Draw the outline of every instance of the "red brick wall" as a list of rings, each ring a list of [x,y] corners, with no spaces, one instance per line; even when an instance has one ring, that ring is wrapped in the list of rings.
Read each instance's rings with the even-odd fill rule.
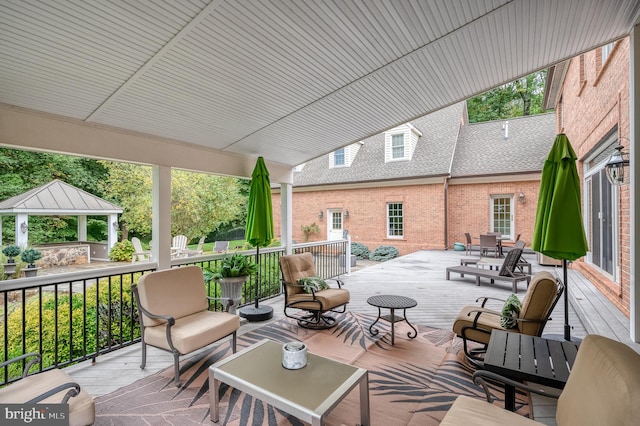
[[[514,239],[519,234],[529,248],[532,239],[540,180],[534,181],[520,181],[500,183],[486,183],[455,185],[449,185],[449,202],[448,217],[449,229],[448,233],[449,241],[449,247],[452,248],[454,242],[466,242],[464,232],[469,232],[472,237],[477,237],[482,233],[490,231],[490,211],[492,195],[514,195]],[[518,200],[518,195],[521,191],[525,196],[524,204]],[[472,240],[473,244],[478,244],[479,240]]]
[[[442,185],[408,185],[395,187],[300,192],[293,192],[293,239],[299,242],[305,241],[300,227],[315,222],[321,229],[320,234],[311,236],[310,241],[327,239],[326,211],[333,208],[345,210],[349,210],[350,217],[344,221],[344,228],[349,230],[352,241],[364,244],[371,250],[383,245],[396,246],[402,255],[424,249],[444,249],[444,198]],[[402,202],[404,210],[404,238],[386,238],[386,210],[388,202]],[[273,198],[275,236],[280,237],[280,195],[274,193]],[[325,213],[323,219],[318,218],[319,210]]]
[[[601,139],[617,125],[621,144],[628,149],[629,143],[629,38],[618,41],[605,64],[601,64],[600,49],[584,53],[584,81],[580,80],[580,57],[574,58],[568,67],[562,93],[562,125],[580,160],[582,160]],[[630,222],[629,185],[620,186],[619,212],[620,256],[618,260],[620,267],[620,284],[613,282],[596,268],[583,261],[575,263],[575,267],[582,271],[606,297],[610,300],[626,315],[630,316]],[[582,178],[583,172],[583,164],[579,162],[578,169]]]

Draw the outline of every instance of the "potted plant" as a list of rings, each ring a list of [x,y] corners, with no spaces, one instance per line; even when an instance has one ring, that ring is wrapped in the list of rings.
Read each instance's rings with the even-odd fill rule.
[[[39,268],[35,266],[35,262],[43,256],[40,251],[36,249],[32,248],[27,248],[22,252],[20,256],[23,261],[27,263],[27,268],[22,269],[25,273],[25,277],[29,277],[36,276]]]
[[[257,264],[251,258],[238,253],[234,253],[225,256],[220,262],[219,266],[215,268],[203,268],[204,278],[206,282],[215,281],[220,283],[221,291],[221,297],[228,300],[228,310],[231,314],[236,312],[236,307],[241,303],[242,293],[242,286],[249,278],[253,274],[257,271]]]
[[[15,257],[19,255],[21,251],[20,247],[16,245],[10,245],[2,248],[2,253],[7,257],[7,261],[4,265],[4,274],[10,277],[15,273],[16,269]]]

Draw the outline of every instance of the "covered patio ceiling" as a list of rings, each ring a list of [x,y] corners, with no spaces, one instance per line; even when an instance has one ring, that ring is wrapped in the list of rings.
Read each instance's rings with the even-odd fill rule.
[[[248,177],[257,156],[265,157],[274,181],[289,182],[291,167],[420,116],[628,35],[640,18],[639,0],[474,0],[316,1],[280,0],[173,0],[88,2],[9,0],[0,2],[0,145],[154,164]]]

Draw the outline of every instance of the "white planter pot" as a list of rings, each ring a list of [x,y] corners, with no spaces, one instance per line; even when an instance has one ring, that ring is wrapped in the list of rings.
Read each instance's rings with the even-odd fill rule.
[[[243,276],[241,277],[235,277],[221,278],[217,281],[220,283],[221,291],[221,296],[223,299],[227,299],[231,301],[231,304],[229,306],[229,313],[236,314],[236,308],[240,305],[242,297],[242,292],[243,284],[248,280],[249,276]],[[225,300],[225,304],[227,303]]]

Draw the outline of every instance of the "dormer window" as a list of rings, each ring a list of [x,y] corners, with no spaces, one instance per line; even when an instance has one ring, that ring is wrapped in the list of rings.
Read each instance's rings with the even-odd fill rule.
[[[422,133],[412,125],[407,123],[385,132],[385,162],[402,161],[411,159],[416,148],[418,139],[422,136]]]
[[[363,143],[362,142],[358,142],[336,150],[329,155],[329,168],[335,168],[350,167],[354,160],[359,150]]]
[[[404,159],[405,155],[405,146],[404,142],[405,134],[401,133],[402,134],[397,134],[391,135],[391,143],[392,157],[395,161],[395,159]]]
[[[344,148],[340,148],[334,152],[334,166],[338,167],[339,166],[344,166],[345,164],[345,150]]]

